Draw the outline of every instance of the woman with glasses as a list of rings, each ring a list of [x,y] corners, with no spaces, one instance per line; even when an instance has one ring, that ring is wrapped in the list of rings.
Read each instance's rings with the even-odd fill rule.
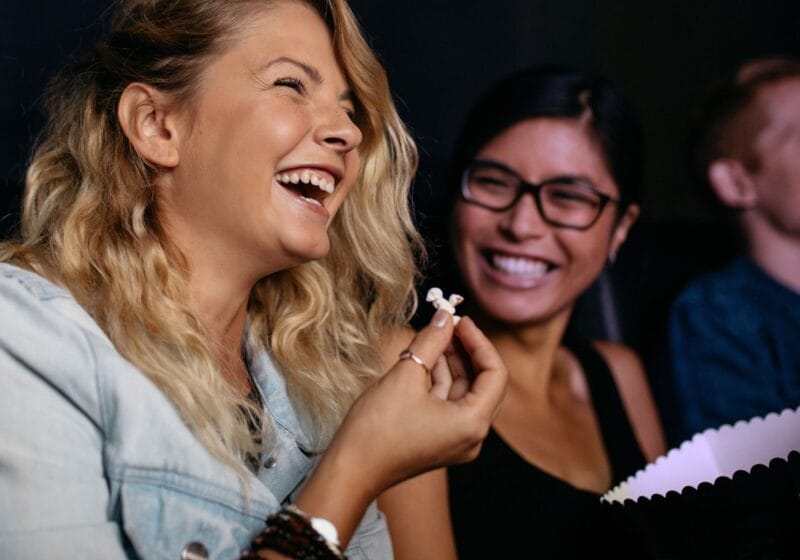
[[[634,112],[617,89],[606,81],[559,68],[538,68],[513,75],[486,93],[471,112],[456,148],[451,177],[449,215],[442,245],[450,248],[458,279],[441,272],[435,282],[447,292],[458,291],[466,296],[460,310],[473,317],[489,335],[510,370],[508,390],[478,460],[446,471],[433,473],[407,483],[382,498],[397,552],[401,546],[453,550],[447,532],[424,543],[412,536],[442,523],[447,504],[415,511],[413,524],[403,513],[403,504],[413,492],[436,496],[447,495],[459,559],[518,557],[518,551],[532,551],[525,558],[583,558],[598,548],[601,529],[599,496],[664,452],[662,431],[641,363],[633,351],[616,343],[573,339],[565,334],[575,302],[616,254],[638,216],[637,194],[642,174],[642,132]]]

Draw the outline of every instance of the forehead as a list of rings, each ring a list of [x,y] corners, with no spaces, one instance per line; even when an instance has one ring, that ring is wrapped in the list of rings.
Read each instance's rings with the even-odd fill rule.
[[[494,159],[513,168],[528,180],[537,181],[556,174],[577,175],[585,175],[597,183],[612,182],[604,154],[593,134],[587,126],[577,119],[563,118],[535,118],[522,121],[508,128],[493,138],[480,149],[477,156],[482,158]]]
[[[767,119],[767,124],[777,124],[788,119],[796,119],[800,114],[800,76],[779,81],[775,83],[766,85],[760,89],[757,98],[758,107]]]
[[[800,136],[800,77],[782,80],[762,87],[758,92],[754,106],[755,110],[748,113],[752,122],[752,133],[740,135],[743,137],[753,138],[753,147],[757,152],[764,153],[794,137]]]
[[[252,69],[256,71],[269,61],[282,56],[298,59],[321,70],[328,75],[323,77],[328,80],[335,79],[344,82],[344,76],[337,59],[330,30],[325,22],[315,9],[306,3],[295,0],[281,0],[254,11],[248,22],[233,35],[224,56],[234,56],[239,58]]]

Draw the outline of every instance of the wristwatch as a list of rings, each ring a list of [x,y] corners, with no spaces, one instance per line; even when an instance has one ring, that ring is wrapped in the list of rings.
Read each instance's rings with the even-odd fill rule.
[[[326,519],[319,517],[308,516],[309,522],[313,529],[317,531],[325,540],[328,543],[333,545],[338,549],[340,546],[337,530],[333,523]]]

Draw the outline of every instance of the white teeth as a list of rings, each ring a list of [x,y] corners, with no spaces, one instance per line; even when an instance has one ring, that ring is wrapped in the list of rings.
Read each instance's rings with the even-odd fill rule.
[[[548,265],[544,262],[527,258],[502,256],[497,254],[492,254],[492,263],[494,267],[506,273],[518,276],[530,278],[538,278],[544,276],[547,272]]]
[[[316,186],[321,190],[330,194],[334,192],[335,188],[334,183],[318,175],[313,170],[305,169],[300,172],[282,173],[275,174],[275,179],[279,182],[283,183],[300,184],[298,183],[308,184]]]

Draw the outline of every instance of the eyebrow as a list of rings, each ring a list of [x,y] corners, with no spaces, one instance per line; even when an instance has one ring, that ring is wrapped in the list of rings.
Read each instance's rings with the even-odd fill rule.
[[[323,82],[323,78],[317,69],[310,65],[290,57],[283,56],[272,60],[263,65],[260,70],[264,71],[278,64],[290,64],[295,66],[302,70],[308,77],[311,81],[318,85]],[[340,100],[345,101],[350,101],[355,103],[356,99],[355,94],[348,88],[345,92],[340,95]]]
[[[561,174],[546,178],[541,182],[559,181],[557,180],[575,181],[586,184],[604,194],[608,194],[601,190],[590,177],[580,174],[575,175],[569,174]],[[489,159],[475,159],[472,165],[477,165],[494,168],[512,174],[524,182],[529,183],[516,170],[502,163]]]

